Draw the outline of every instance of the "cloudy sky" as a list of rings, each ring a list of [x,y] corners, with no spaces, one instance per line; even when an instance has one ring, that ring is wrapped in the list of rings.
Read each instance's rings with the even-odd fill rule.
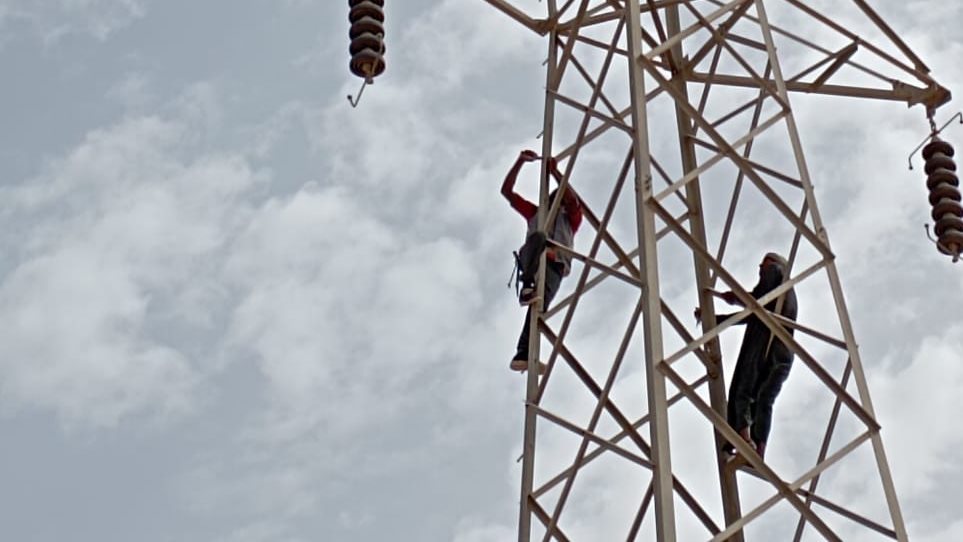
[[[344,98],[361,83],[347,71],[347,3],[324,1],[0,0],[0,349],[0,539],[17,541],[270,542],[394,540],[480,542],[511,540],[516,528],[524,380],[507,368],[522,315],[505,284],[524,226],[496,192],[519,149],[540,146],[545,43],[479,0],[410,0],[387,3],[388,69],[353,110]],[[899,104],[793,97],[824,219],[829,229],[907,524],[913,540],[946,541],[959,532],[961,412],[963,268],[937,253],[922,231],[929,214],[921,171],[907,171],[905,156],[927,134],[922,112]],[[945,86],[963,93],[962,6],[923,0],[879,8]],[[777,411],[776,427],[791,427],[809,404],[791,378]],[[728,261],[738,280],[753,282],[756,261]],[[776,429],[783,443],[819,439]],[[945,137],[963,143],[963,129],[953,126]],[[729,331],[728,355],[733,355],[739,336]],[[692,292],[679,290],[682,303],[694,303]]]

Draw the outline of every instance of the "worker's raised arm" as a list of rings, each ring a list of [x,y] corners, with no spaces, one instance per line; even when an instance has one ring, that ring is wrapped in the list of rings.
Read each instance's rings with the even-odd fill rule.
[[[508,201],[512,207],[527,219],[536,215],[537,211],[537,206],[514,191],[515,182],[522,166],[525,162],[529,162],[539,159],[538,155],[533,150],[522,150],[516,161],[506,175],[501,187],[501,193]]]

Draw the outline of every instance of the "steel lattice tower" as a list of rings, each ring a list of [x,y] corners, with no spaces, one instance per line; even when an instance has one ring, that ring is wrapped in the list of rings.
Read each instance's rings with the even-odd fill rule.
[[[547,361],[547,372],[528,371],[518,540],[602,540],[592,518],[622,539],[744,540],[751,524],[773,513],[789,519],[791,536],[841,540],[841,532],[904,540],[907,536],[829,240],[819,212],[790,100],[793,92],[921,104],[928,115],[951,98],[929,75],[929,69],[865,1],[739,0],[560,0],[530,1],[486,0],[490,5],[548,40],[542,156],[558,156],[566,185],[582,198],[588,225],[572,253],[576,265],[562,290],[575,288],[532,321],[531,358]],[[725,421],[726,386],[720,334],[751,311],[795,353],[795,368],[786,386],[809,385],[822,420],[807,464],[777,470],[754,454]],[[758,301],[734,275],[733,265],[764,254],[739,248],[751,239],[789,256],[791,279]],[[854,457],[876,477],[877,504],[835,502],[821,484]],[[802,310],[797,324],[765,310],[763,305],[792,287],[798,289],[802,306],[817,292],[824,292],[827,310]],[[711,289],[732,289],[747,308],[725,321],[717,321]],[[542,163],[539,224],[546,224],[558,208],[547,209],[548,175]],[[585,326],[618,321],[610,330],[608,355]],[[717,450],[729,440],[750,465],[735,468]],[[708,472],[715,488],[710,495],[693,490]],[[703,314],[701,327],[691,331],[691,311],[698,304]],[[602,485],[625,498],[599,502]],[[869,40],[849,29],[870,28]],[[612,314],[615,306],[629,306],[625,314]],[[699,434],[690,432],[696,418]]]

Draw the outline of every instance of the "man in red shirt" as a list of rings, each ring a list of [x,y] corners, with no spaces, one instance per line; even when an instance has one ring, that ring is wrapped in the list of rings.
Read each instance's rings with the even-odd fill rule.
[[[543,231],[537,230],[537,219],[538,207],[514,191],[514,185],[523,163],[536,161],[540,158],[533,150],[522,150],[503,182],[501,193],[513,208],[526,219],[528,226],[526,241],[519,252],[522,288],[519,298],[521,306],[528,306],[537,301],[535,279],[542,251],[546,256],[546,266],[543,310],[547,309],[558,289],[563,277],[569,274],[571,267],[571,256],[546,245],[548,239],[560,245],[571,248],[576,233],[582,221],[582,210],[580,201],[571,190],[563,190],[561,205],[552,224]],[[517,345],[516,353],[511,362],[510,368],[519,371],[527,370],[529,353],[529,331],[532,311],[530,306]],[[549,158],[549,171],[559,184],[562,178],[554,158]],[[549,194],[549,208],[556,197],[557,189]]]

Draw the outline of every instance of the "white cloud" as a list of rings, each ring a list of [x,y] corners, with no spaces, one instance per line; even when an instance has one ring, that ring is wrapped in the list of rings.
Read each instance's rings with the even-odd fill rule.
[[[0,28],[10,31],[8,27],[12,22],[24,22],[38,32],[46,44],[55,44],[65,36],[76,34],[89,35],[100,41],[106,41],[113,33],[145,15],[147,4],[146,0],[53,0],[40,3],[27,0],[0,0]]]
[[[199,372],[185,345],[158,332],[166,326],[205,327],[212,317],[212,303],[223,295],[211,273],[216,267],[216,256],[229,240],[231,230],[245,216],[244,194],[259,184],[258,176],[237,156],[219,155],[184,158],[181,142],[187,126],[153,117],[128,118],[106,129],[91,132],[68,156],[51,164],[42,175],[1,190],[7,204],[0,216],[7,234],[2,238],[3,250],[18,262],[0,281],[0,313],[7,324],[0,332],[3,347],[4,403],[7,408],[27,406],[53,410],[66,422],[112,426],[127,416],[142,412],[182,412],[191,407]]]
[[[501,525],[480,526],[471,525],[460,526],[452,542],[502,542],[506,540],[510,540],[517,537],[517,529]]]
[[[963,442],[963,437],[954,423],[948,423],[947,414],[960,411],[963,406],[958,391],[963,384],[963,367],[960,363],[960,353],[963,349],[963,326],[953,325],[936,334],[924,338],[910,365],[893,373],[878,372],[870,376],[874,392],[887,399],[877,406],[879,418],[888,422],[885,431],[887,448],[892,464],[902,467],[893,469],[895,478],[904,500],[908,503],[926,498],[939,488],[948,472],[958,471],[957,453]]]

